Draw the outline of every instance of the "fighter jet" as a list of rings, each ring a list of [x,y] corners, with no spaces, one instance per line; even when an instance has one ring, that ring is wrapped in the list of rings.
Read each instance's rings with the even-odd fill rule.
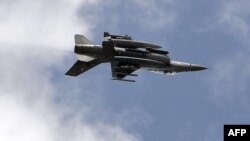
[[[139,41],[133,40],[130,36],[126,35],[122,36],[109,34],[108,32],[104,32],[104,40],[101,45],[96,45],[85,37],[85,36],[77,34],[75,36],[75,44],[74,51],[76,54],[78,60],[76,62],[65,75],[76,76],[102,63],[109,63],[110,61],[111,66],[112,76],[112,80],[117,80],[124,81],[135,82],[135,80],[123,79],[128,76],[137,76],[137,74],[134,74],[135,71],[141,68],[154,72],[164,74],[173,74],[182,72],[197,71],[203,70],[207,68],[198,65],[184,62],[176,61],[171,60],[169,56],[168,57],[169,52],[167,51],[160,50],[161,46],[155,44]]]

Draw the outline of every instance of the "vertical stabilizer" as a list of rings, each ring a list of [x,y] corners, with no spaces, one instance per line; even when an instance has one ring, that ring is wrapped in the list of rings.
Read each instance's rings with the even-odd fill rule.
[[[82,35],[76,34],[75,37],[75,43],[76,45],[83,44],[95,44],[89,40],[84,36]]]

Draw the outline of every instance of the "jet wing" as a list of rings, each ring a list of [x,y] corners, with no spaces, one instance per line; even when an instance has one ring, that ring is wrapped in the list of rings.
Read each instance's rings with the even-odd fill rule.
[[[96,66],[99,64],[100,64],[100,62],[96,60],[90,61],[91,62],[86,62],[80,61],[78,60],[70,69],[65,75],[74,76],[76,76]]]
[[[138,41],[131,40],[117,39],[112,39],[113,42],[115,46],[119,47],[128,48],[147,48],[158,49],[162,47],[160,46],[155,44],[149,43]]]
[[[125,63],[117,61],[111,61],[112,78],[114,80],[119,80],[124,81],[135,82],[134,80],[122,79],[125,78],[127,76],[137,76],[136,74],[132,74],[132,73],[140,68],[139,66],[132,64]]]

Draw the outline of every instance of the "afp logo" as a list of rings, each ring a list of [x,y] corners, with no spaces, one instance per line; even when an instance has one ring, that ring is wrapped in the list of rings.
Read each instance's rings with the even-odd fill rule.
[[[224,141],[250,141],[250,125],[224,125]]]

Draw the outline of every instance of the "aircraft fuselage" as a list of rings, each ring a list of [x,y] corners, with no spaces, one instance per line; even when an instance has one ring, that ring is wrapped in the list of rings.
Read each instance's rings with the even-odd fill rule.
[[[75,36],[75,46],[74,51],[76,54],[78,60],[70,69],[65,75],[76,76],[102,63],[111,63],[112,79],[117,80],[135,82],[134,80],[123,79],[127,76],[138,76],[132,73],[139,69],[143,68],[153,72],[168,74],[191,71],[197,71],[207,69],[199,65],[192,64],[178,61],[172,61],[168,55],[168,51],[160,50],[161,46],[154,44],[140,41],[132,40],[132,38],[128,36],[112,35],[106,32],[104,34],[105,39],[102,43],[102,45],[96,45],[85,37],[85,36],[77,34]]]
[[[114,52],[112,56],[106,54],[104,48],[100,45],[87,45],[77,46],[76,44],[74,52],[79,56],[78,59],[82,61],[87,61],[85,60],[81,60],[81,56],[90,56],[94,58],[99,58],[99,59],[102,63],[106,63],[111,61],[115,61],[115,60],[133,64],[134,63],[138,64],[139,63],[142,67],[154,70],[158,70],[162,71],[169,72],[171,73],[173,68],[185,71],[192,71],[204,69],[202,67],[188,63],[176,61],[171,61],[169,56],[165,54],[163,54],[153,53],[141,50],[131,49],[127,49],[116,47],[114,48]]]

